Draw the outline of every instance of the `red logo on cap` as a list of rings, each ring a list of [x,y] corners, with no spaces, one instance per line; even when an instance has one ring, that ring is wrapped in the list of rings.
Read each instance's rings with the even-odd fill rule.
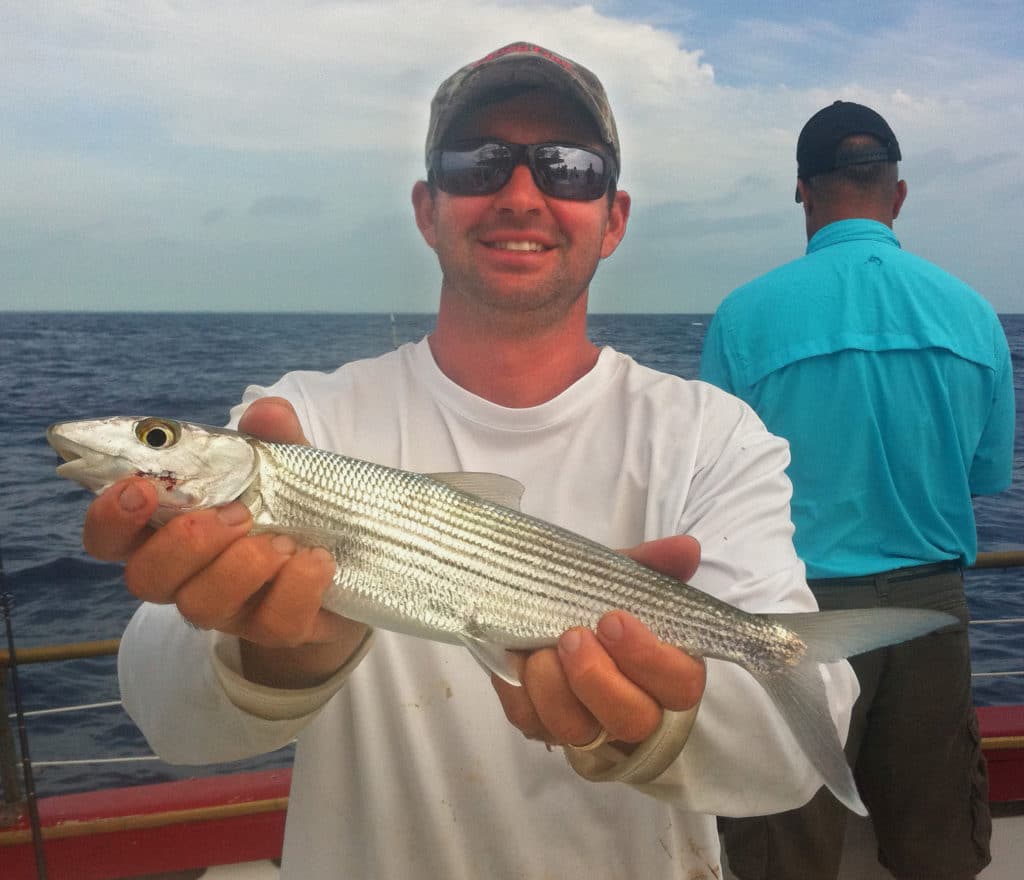
[[[567,60],[550,51],[536,45],[525,42],[518,42],[498,49],[476,62],[473,66],[477,67],[511,54],[530,53],[538,55],[561,66],[568,71],[572,72],[573,66]]]

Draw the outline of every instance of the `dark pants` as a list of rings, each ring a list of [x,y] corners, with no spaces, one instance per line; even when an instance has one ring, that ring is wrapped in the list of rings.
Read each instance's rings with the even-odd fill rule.
[[[933,565],[859,578],[809,582],[822,610],[862,607],[891,606],[940,609],[955,615],[962,623],[905,643],[850,658],[862,690],[853,712],[846,750],[862,797],[870,813],[878,842],[878,860],[901,880],[969,880],[990,862],[991,821],[987,802],[988,781],[972,699],[966,605],[961,571],[954,569],[936,572]],[[834,880],[839,870],[847,811],[824,787],[803,808],[767,817],[721,820],[723,840],[732,872],[741,880]]]

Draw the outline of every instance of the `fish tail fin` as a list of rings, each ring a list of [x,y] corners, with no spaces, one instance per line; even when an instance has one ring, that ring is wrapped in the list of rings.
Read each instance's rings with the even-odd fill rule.
[[[830,711],[820,665],[812,660],[806,660],[782,673],[768,674],[753,673],[776,705],[804,753],[822,776],[827,786],[844,805],[859,815],[867,815],[867,811],[860,797],[833,720]]]
[[[804,752],[823,777],[828,787],[844,805],[860,815],[866,814],[830,713],[820,663],[831,662],[913,638],[958,622],[956,618],[943,612],[921,609],[889,608],[871,608],[805,613],[770,615],[775,622],[795,633],[808,648],[798,665],[773,674],[753,673],[777,706]]]
[[[960,623],[956,617],[941,611],[893,607],[875,607],[816,612],[769,615],[773,621],[796,634],[808,648],[804,658],[824,662],[831,662],[915,638],[944,627]]]

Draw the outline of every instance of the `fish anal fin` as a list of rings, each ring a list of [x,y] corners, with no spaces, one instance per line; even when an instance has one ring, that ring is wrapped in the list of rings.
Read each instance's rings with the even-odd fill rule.
[[[478,663],[490,674],[496,675],[504,681],[514,686],[521,686],[518,668],[512,653],[503,647],[476,637],[467,633],[461,633],[458,638]]]

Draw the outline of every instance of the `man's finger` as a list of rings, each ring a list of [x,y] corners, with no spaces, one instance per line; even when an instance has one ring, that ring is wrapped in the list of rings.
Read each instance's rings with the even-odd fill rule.
[[[596,632],[597,638],[625,676],[657,701],[661,707],[680,712],[690,708],[700,700],[705,687],[706,669],[703,659],[692,657],[674,646],[663,643],[641,622],[625,612],[615,611],[605,615],[599,623]]]
[[[309,445],[306,439],[292,404],[283,398],[277,397],[268,397],[254,401],[241,417],[238,426],[240,431],[270,442],[288,443],[304,445]]]
[[[530,698],[541,724],[550,734],[554,742],[578,745],[592,741],[602,727],[594,716],[573,692],[562,665],[557,650],[549,648],[536,651],[528,656],[523,672],[523,686]]]
[[[662,716],[662,707],[656,698],[628,677],[617,665],[614,659],[590,630],[579,627],[565,632],[559,640],[557,650],[567,680],[575,697],[608,732],[611,739],[634,743],[643,741],[658,727]]]
[[[134,595],[143,600],[159,603],[172,602],[176,591],[215,559],[233,542],[246,534],[251,526],[251,517],[246,507],[237,501],[220,507],[195,511],[175,517],[153,534],[142,548],[128,560],[125,571],[125,582]]]
[[[229,631],[229,623],[239,616],[273,579],[297,550],[296,542],[290,537],[263,534],[236,539],[173,592],[173,600],[184,618],[200,628]]]
[[[156,489],[143,479],[131,479],[117,483],[94,500],[87,510],[82,535],[83,545],[87,552],[95,558],[104,561],[125,561],[153,532],[147,525],[158,505]]]
[[[491,680],[508,721],[522,732],[528,739],[548,740],[553,738],[541,721],[525,687],[510,684],[493,674]],[[525,670],[527,655],[517,652],[510,652],[517,658],[519,678],[522,680]]]
[[[296,647],[319,641],[326,641],[351,628],[353,624],[337,616],[321,612],[321,598],[331,583],[335,566],[331,555],[321,548],[295,548],[277,574],[228,628],[249,641],[273,648]],[[275,536],[271,544],[283,545],[284,536]],[[277,551],[283,554],[288,551],[280,545]]]
[[[620,551],[641,564],[682,581],[688,581],[696,571],[700,561],[701,550],[699,542],[690,535],[675,535],[651,541]]]

